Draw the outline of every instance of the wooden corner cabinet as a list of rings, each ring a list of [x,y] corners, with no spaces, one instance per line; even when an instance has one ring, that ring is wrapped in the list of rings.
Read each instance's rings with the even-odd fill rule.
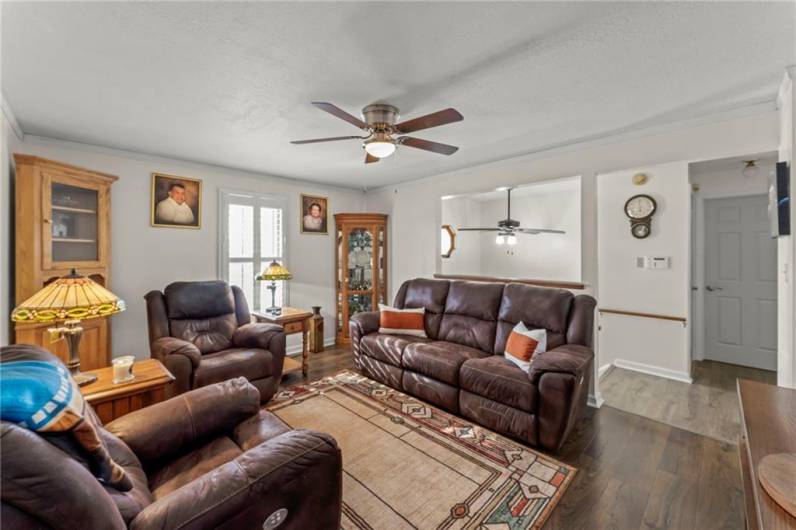
[[[111,185],[119,177],[29,155],[15,154],[15,303],[20,304],[43,287],[74,268],[105,287],[110,288],[111,248]],[[86,320],[80,323],[84,330],[80,346],[81,370],[91,370],[109,365],[111,356],[109,323],[106,317]],[[39,345],[65,360],[69,357],[65,340],[51,343],[47,329],[51,324],[18,324],[14,326],[15,342]]]
[[[349,328],[348,324],[350,317],[359,312],[377,310],[379,303],[386,303],[387,291],[387,215],[371,213],[340,213],[335,215],[336,231],[335,270],[336,300],[336,344],[345,345],[350,343]]]

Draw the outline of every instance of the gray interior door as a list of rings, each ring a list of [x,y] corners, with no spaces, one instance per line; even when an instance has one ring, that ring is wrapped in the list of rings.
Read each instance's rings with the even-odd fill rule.
[[[706,258],[705,287],[706,358],[713,360],[776,371],[777,321],[777,241],[771,238],[767,210],[767,197],[756,195],[722,199],[710,199],[705,201]]]

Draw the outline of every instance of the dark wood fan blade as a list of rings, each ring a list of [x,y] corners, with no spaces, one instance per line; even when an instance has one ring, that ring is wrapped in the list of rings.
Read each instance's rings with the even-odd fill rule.
[[[560,234],[565,234],[566,232],[561,230],[549,229],[524,228],[523,228],[517,229],[517,231],[522,233],[529,234],[549,233]]]
[[[315,139],[292,141],[289,143],[296,144],[304,144],[325,142],[354,139],[364,139],[363,137],[357,136],[344,136],[340,137],[334,137]]]
[[[463,116],[453,108],[449,108],[444,110],[433,113],[400,123],[395,126],[396,130],[402,133],[408,133],[456,122],[463,120]]]
[[[334,105],[327,102],[312,102],[312,105],[356,126],[367,131],[369,128],[368,124]]]
[[[458,147],[412,137],[405,137],[400,137],[398,141],[403,145],[429,151],[440,154],[449,155],[455,153],[458,149]]]
[[[365,164],[374,163],[379,161],[380,159],[371,155],[368,153],[366,153],[365,162]]]
[[[500,231],[500,229],[498,228],[458,228],[457,231]]]

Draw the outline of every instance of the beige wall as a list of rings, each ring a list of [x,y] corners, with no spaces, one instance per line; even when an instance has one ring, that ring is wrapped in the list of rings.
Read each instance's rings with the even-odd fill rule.
[[[282,195],[287,199],[287,264],[294,276],[290,284],[290,303],[300,307],[322,305],[325,318],[325,334],[328,342],[334,335],[333,235],[300,235],[299,230],[299,193],[310,193],[329,197],[331,213],[362,210],[364,199],[362,192],[335,188],[182,161],[27,136],[23,142],[11,138],[11,152],[32,154],[120,176],[112,188],[112,290],[126,301],[128,310],[112,318],[113,356],[132,354],[141,359],[149,356],[144,295],[151,289],[163,289],[168,283],[179,280],[204,280],[218,278],[218,189],[225,188]],[[150,174],[154,171],[203,179],[202,227],[198,230],[151,227],[149,218],[150,198]],[[300,337],[296,335],[289,338],[288,348],[296,348]]]

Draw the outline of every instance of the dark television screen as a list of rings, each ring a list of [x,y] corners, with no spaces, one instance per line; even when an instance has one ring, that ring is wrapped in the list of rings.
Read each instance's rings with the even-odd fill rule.
[[[781,235],[790,235],[791,231],[790,222],[790,207],[789,170],[787,162],[778,162],[776,165],[776,170],[772,177],[769,188],[769,209],[771,224],[772,237],[777,237]]]

